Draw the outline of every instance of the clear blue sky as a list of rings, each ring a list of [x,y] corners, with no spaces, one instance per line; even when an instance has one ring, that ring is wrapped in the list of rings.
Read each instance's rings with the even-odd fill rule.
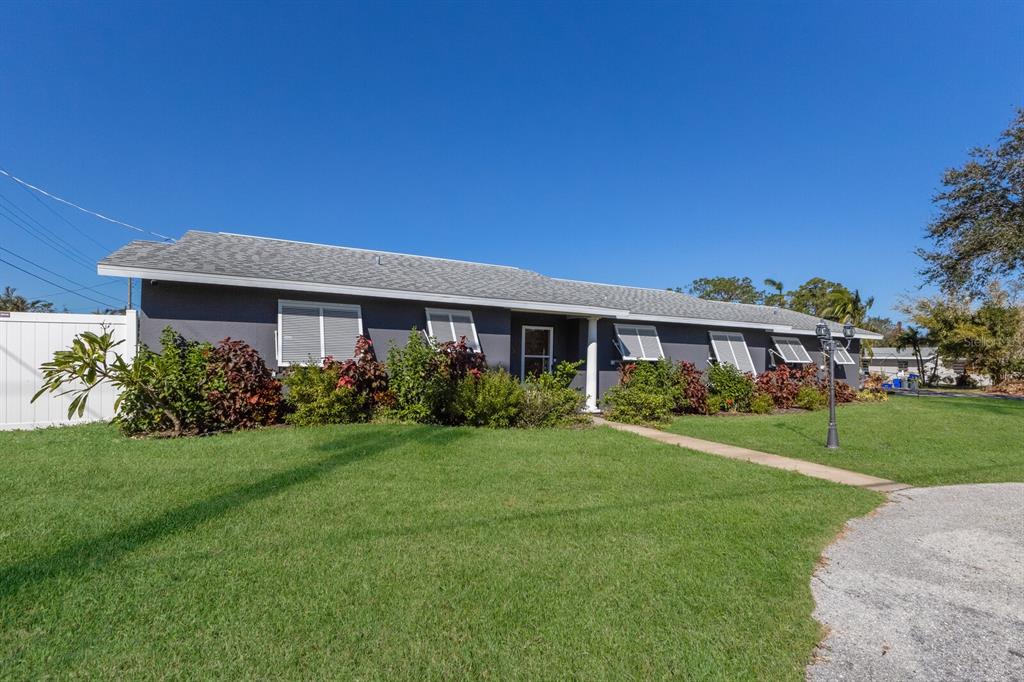
[[[814,275],[835,279],[877,297],[879,314],[917,286],[915,248],[920,245],[942,170],[962,162],[970,146],[992,143],[1024,100],[1024,2],[597,4],[593,3],[378,3],[293,6],[231,3],[6,3],[0,4],[0,167],[68,199],[131,223],[176,236],[192,227],[517,265],[556,276],[653,287],[687,285],[694,277],[732,274],[781,278],[789,288]],[[0,245],[87,286],[105,281],[0,219]],[[95,261],[103,251],[2,176],[0,192]],[[61,215],[111,248],[135,238],[131,232],[55,206]],[[56,290],[0,263],[0,282],[36,296]],[[91,310],[97,305],[57,293],[51,299],[73,310]],[[96,291],[123,298],[123,280]]]

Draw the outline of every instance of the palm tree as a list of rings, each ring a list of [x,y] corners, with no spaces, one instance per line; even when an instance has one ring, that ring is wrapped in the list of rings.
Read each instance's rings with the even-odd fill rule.
[[[861,328],[868,316],[869,311],[874,303],[874,297],[869,297],[863,301],[858,289],[851,292],[835,292],[832,307],[832,317],[843,324],[849,323]],[[862,340],[862,351],[868,358],[873,357],[873,346],[870,340]]]
[[[30,300],[16,293],[14,288],[7,286],[0,295],[0,310],[15,312],[52,312],[53,303],[42,300]]]
[[[921,347],[929,342],[928,338],[917,328],[909,325],[905,327],[896,340],[896,350],[902,350],[908,347],[912,349],[919,372],[918,373],[920,383],[925,381],[926,377]]]
[[[769,287],[772,293],[764,292],[763,299],[765,305],[772,305],[780,307],[785,306],[786,298],[783,292],[784,288],[782,281],[766,278],[763,282],[765,286]]]

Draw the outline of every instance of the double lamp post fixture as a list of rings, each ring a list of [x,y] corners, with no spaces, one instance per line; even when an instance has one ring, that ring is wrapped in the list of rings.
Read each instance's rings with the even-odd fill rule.
[[[827,360],[828,366],[829,398],[829,423],[826,444],[827,449],[838,449],[839,445],[835,412],[836,401],[835,394],[835,362],[834,351],[839,343],[843,343],[843,348],[848,349],[854,336],[855,330],[854,326],[848,323],[843,326],[843,341],[832,337],[831,327],[823,320],[816,325],[815,331]]]

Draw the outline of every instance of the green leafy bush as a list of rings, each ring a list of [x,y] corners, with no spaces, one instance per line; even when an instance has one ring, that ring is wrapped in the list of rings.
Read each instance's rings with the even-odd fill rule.
[[[412,329],[405,347],[391,347],[385,367],[389,380],[389,394],[395,404],[387,412],[400,420],[423,423],[460,424],[460,416],[455,409],[455,401],[462,380],[467,376],[480,377],[486,368],[486,360],[482,353],[475,352],[461,339],[456,343],[449,342],[432,347],[420,331]]]
[[[290,368],[284,379],[286,390],[285,400],[292,411],[284,417],[287,423],[295,425],[317,425],[359,422],[368,419],[370,412],[369,397],[346,385],[339,385],[340,364],[327,359],[322,365],[297,366]]]
[[[587,397],[571,385],[584,361],[573,362],[560,362],[555,365],[552,372],[529,377],[522,385],[523,391],[519,421],[519,425],[525,427],[550,427],[582,422],[587,418],[580,414]]]
[[[646,388],[631,387],[627,384],[620,384],[610,388],[605,394],[604,399],[607,417],[615,421],[640,424],[654,424],[663,423],[669,420],[676,405],[669,395]]]
[[[393,414],[397,419],[422,423],[429,422],[433,411],[432,406],[442,389],[437,376],[437,358],[434,350],[419,331],[413,328],[404,347],[393,346],[389,351],[385,365],[389,380],[389,387],[394,400]]]
[[[819,410],[825,407],[827,403],[827,399],[821,390],[813,386],[806,385],[799,388],[794,404],[796,407],[808,410]]]
[[[523,397],[523,389],[520,382],[503,369],[484,371],[478,377],[470,373],[461,380],[455,395],[453,412],[459,423],[475,426],[482,426],[494,428],[507,428],[516,426],[520,416]]]
[[[883,391],[877,391],[869,389],[863,389],[858,391],[856,400],[859,402],[886,402],[888,399],[888,395]]]
[[[766,393],[756,392],[750,402],[750,411],[755,414],[768,414],[774,411],[775,407],[775,403],[771,395]]]
[[[718,397],[713,403],[719,407],[719,411],[734,411],[745,412],[750,411],[750,403],[754,393],[755,386],[754,381],[750,374],[744,373],[731,364],[725,363],[718,363],[708,368],[709,395]],[[711,405],[711,401],[709,397],[709,412]]]

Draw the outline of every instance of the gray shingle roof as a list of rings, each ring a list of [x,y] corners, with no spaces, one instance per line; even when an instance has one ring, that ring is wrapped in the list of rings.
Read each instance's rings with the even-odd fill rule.
[[[803,330],[813,330],[818,320],[810,315],[774,307],[710,301],[671,291],[557,279],[521,268],[230,234],[189,231],[175,243],[134,241],[99,261],[101,273],[106,265],[131,270],[159,271],[252,278],[402,291],[426,294],[480,297],[499,301],[524,301],[558,305],[595,307],[613,309],[640,320],[643,316],[691,318],[753,324],[783,325]]]

